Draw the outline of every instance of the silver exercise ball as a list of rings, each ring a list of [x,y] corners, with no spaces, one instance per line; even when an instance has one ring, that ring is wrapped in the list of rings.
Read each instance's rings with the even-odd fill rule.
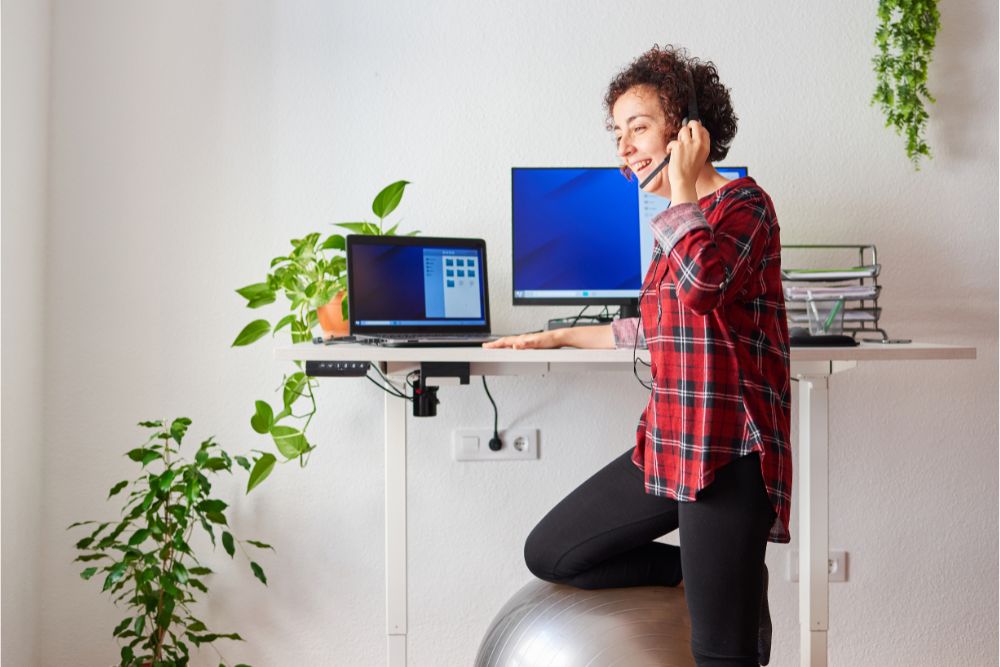
[[[686,667],[695,666],[690,647],[690,621],[682,588],[660,587],[641,587],[586,590],[550,583],[537,579],[530,582],[513,595],[492,621],[479,649],[475,663],[476,667]]]

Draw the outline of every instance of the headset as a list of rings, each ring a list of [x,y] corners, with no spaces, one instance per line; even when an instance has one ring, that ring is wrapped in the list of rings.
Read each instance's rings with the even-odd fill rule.
[[[686,126],[690,121],[701,121],[697,103],[695,86],[691,69],[687,68],[686,73],[689,86],[688,115],[682,122],[682,127]],[[640,384],[652,392],[653,386],[652,382],[648,383],[642,380],[637,371],[637,364],[642,363],[647,366],[652,367],[646,362],[637,358],[637,350],[638,336],[641,323],[641,309],[640,315],[637,319],[636,332],[633,347],[633,373]],[[670,162],[670,154],[638,185],[640,189],[645,188],[657,174],[661,172]],[[662,316],[661,305],[658,300],[657,305],[657,324],[658,326]],[[661,254],[656,257],[651,273],[655,273],[662,255],[662,249]],[[640,304],[649,286],[647,285],[642,290],[638,300]],[[662,282],[662,277],[657,287],[657,292]]]

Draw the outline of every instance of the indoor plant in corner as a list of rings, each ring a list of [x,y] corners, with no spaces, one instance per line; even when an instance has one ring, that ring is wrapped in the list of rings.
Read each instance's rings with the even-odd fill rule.
[[[222,665],[228,664],[213,643],[219,639],[243,640],[237,633],[213,633],[195,615],[194,602],[209,591],[204,578],[213,572],[197,556],[192,545],[192,534],[198,526],[208,534],[214,549],[217,536],[231,559],[238,548],[250,563],[251,573],[266,585],[265,571],[247,553],[244,544],[260,549],[273,548],[255,540],[237,540],[230,531],[226,517],[227,503],[211,496],[213,478],[222,473],[231,473],[233,461],[249,471],[250,464],[243,456],[232,457],[210,438],[202,442],[189,460],[180,454],[182,440],[192,420],[180,417],[171,421],[149,421],[138,424],[154,431],[145,443],[127,452],[127,456],[142,467],[137,479],[120,481],[110,489],[108,499],[127,490],[120,518],[107,522],[86,521],[72,524],[70,528],[94,524],[98,526],[74,545],[81,553],[75,560],[89,564],[80,574],[86,581],[100,573],[102,592],[108,592],[116,605],[122,602],[129,612],[112,631],[120,644],[120,667],[183,667],[189,663],[191,646],[211,645],[217,652]]]
[[[248,345],[271,333],[287,328],[293,343],[307,342],[313,338],[313,330],[318,324],[324,332],[324,337],[345,335],[347,331],[348,300],[346,294],[346,238],[336,233],[327,236],[315,231],[291,242],[291,251],[270,260],[270,270],[264,281],[248,285],[235,291],[247,300],[246,307],[255,309],[275,302],[279,293],[286,297],[291,311],[272,325],[265,319],[258,319],[245,326],[232,343],[232,347]],[[278,410],[267,401],[257,399],[250,423],[255,432],[271,438],[284,463],[297,459],[305,466],[307,454],[315,448],[306,437],[306,431],[317,409],[313,391],[317,384],[305,375],[302,362],[296,361],[297,371],[283,378],[279,389],[282,398]],[[384,187],[373,200],[372,211],[379,222],[349,222],[335,224],[358,235],[396,235],[398,223],[386,230],[385,219],[398,207],[408,181],[401,180]],[[279,458],[265,451],[256,456],[246,492],[251,490],[271,473]],[[303,396],[310,405],[300,414],[295,414],[292,409]],[[289,424],[293,420],[301,426]]]

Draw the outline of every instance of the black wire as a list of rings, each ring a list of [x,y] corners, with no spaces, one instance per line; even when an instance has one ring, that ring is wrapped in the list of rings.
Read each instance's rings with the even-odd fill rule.
[[[405,395],[400,393],[395,389],[390,387],[384,386],[377,381],[369,375],[364,376],[371,382],[384,391],[396,397],[401,398],[412,401],[413,399]]]
[[[577,323],[583,314],[589,307],[589,304],[588,306],[584,306],[584,308],[578,313],[569,326],[571,327],[575,327]]]
[[[638,335],[641,324],[641,309],[640,315],[637,319],[636,333],[634,338],[633,351],[633,372],[635,377],[643,387],[651,391],[653,390],[653,382],[647,383],[638,375],[637,364],[642,363],[648,367],[651,367],[651,364],[637,358],[637,351]],[[656,257],[651,274],[654,275],[659,263],[662,253]],[[649,286],[647,285],[641,292],[638,301],[640,303]]]
[[[412,402],[413,398],[406,395],[405,392],[401,392],[393,386],[386,376],[381,371],[376,364],[373,364],[369,367],[375,370],[388,386],[384,386],[380,384],[373,378],[368,375],[365,376],[375,385],[394,396],[408,400]]]
[[[489,399],[493,407],[494,411],[494,437],[498,437],[498,412],[496,404],[488,388],[485,376],[481,376],[484,388]]]

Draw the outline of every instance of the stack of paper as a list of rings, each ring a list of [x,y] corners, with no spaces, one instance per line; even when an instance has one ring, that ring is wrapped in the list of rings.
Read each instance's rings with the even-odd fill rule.
[[[823,287],[789,286],[785,285],[784,289],[785,299],[791,301],[806,301],[812,299],[832,300],[841,299],[854,301],[872,299],[878,296],[879,287],[875,285],[856,285],[836,287]]]
[[[782,276],[784,280],[797,281],[824,280],[832,281],[843,280],[854,280],[862,278],[875,278],[880,272],[880,264],[840,269],[788,269],[782,270]]]

